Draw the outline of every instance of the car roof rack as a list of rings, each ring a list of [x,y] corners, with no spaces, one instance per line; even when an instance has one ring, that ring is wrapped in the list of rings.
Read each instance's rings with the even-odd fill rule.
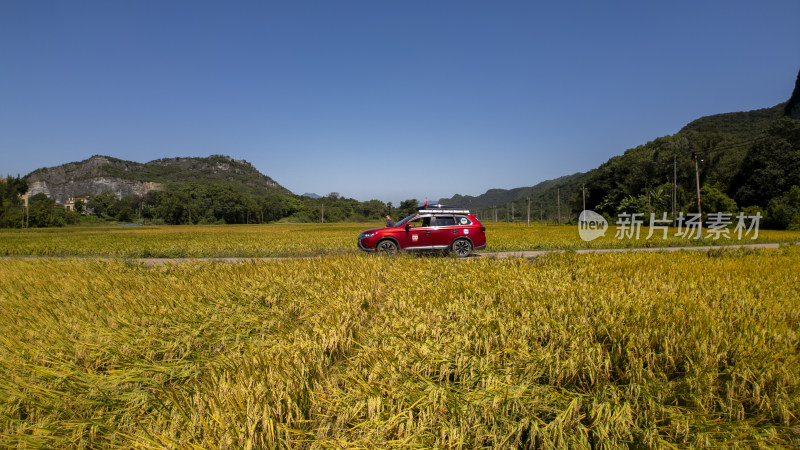
[[[454,209],[460,209],[456,207],[455,206],[445,205],[439,203],[431,205],[427,205],[427,201],[424,205],[417,207],[417,210],[427,210]]]
[[[421,214],[425,213],[448,214],[470,214],[470,211],[465,209],[421,209],[417,212]]]
[[[426,204],[417,208],[418,213],[439,213],[462,214],[470,214],[470,211],[467,209],[463,209],[453,206],[448,205],[444,205],[439,203],[432,205],[427,205],[427,201]]]

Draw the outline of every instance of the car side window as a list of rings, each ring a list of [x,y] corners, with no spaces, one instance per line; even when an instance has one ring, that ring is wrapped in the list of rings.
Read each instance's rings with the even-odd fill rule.
[[[468,218],[464,216],[457,216],[456,219],[459,225],[471,225],[472,223],[472,221]]]
[[[456,225],[456,223],[454,217],[450,216],[439,216],[435,218],[435,222],[434,225],[437,226],[452,226]]]
[[[408,222],[407,225],[411,228],[422,227],[426,227],[430,226],[431,217],[418,217]]]

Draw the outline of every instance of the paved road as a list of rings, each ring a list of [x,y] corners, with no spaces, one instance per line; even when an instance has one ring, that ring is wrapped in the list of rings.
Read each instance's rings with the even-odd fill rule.
[[[765,249],[776,249],[783,245],[800,245],[800,241],[793,244],[783,244],[771,243],[713,246],[665,247],[635,248],[591,249],[565,250],[508,251],[504,252],[488,252],[474,253],[472,257],[495,258],[532,258],[554,253],[560,253],[573,252],[577,254],[603,253],[640,252],[666,252],[689,251],[708,251],[714,249],[737,249],[742,248]],[[227,263],[238,263],[250,261],[276,261],[290,259],[310,259],[314,257],[222,257],[216,258],[201,257],[197,258],[134,258],[129,260],[138,261],[149,267],[173,263],[180,263],[194,261],[218,262]],[[35,256],[31,257],[3,257],[2,260],[30,260],[65,259],[61,257]],[[86,257],[78,259],[104,260],[127,259],[129,258],[95,257]]]

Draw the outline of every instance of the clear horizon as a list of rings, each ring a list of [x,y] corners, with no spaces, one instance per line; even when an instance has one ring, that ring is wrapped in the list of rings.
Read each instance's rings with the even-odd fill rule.
[[[626,1],[605,4],[583,1],[556,4],[457,2],[239,2],[44,2],[4,1],[0,8],[0,176],[29,174],[32,170],[84,160],[96,154],[144,163],[159,158],[220,154],[244,160],[296,194],[338,192],[344,197],[397,203],[409,198],[436,200],[456,194],[476,196],[494,188],[511,189],[591,169],[630,148],[673,133],[700,116],[770,107],[789,99],[800,67],[800,1],[770,0],[761,3],[715,0],[703,2],[650,3]]]

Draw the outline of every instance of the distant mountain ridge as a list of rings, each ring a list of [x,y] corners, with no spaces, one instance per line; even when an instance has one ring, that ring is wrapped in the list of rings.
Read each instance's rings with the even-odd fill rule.
[[[165,186],[189,183],[231,183],[255,194],[279,193],[290,194],[291,192],[267,176],[262,174],[248,162],[221,155],[214,155],[207,157],[180,157],[159,159],[145,163],[127,161],[107,156],[96,155],[84,161],[69,163],[54,167],[37,169],[25,177],[29,187],[28,196],[43,193],[59,202],[64,202],[68,197],[97,195],[103,192],[111,191],[122,197],[133,194],[143,196],[149,191],[161,189]]]
[[[691,122],[682,128],[679,133],[685,133],[689,131],[696,131],[701,129],[705,126],[715,126],[720,133],[738,138],[744,140],[752,140],[756,138],[767,129],[776,120],[784,116],[786,103],[782,103],[772,107],[742,112],[734,112],[711,115],[702,117]]]
[[[638,153],[644,151],[651,154],[655,151],[649,147],[665,145],[659,141],[666,139],[674,140],[685,136],[700,134],[712,130],[726,144],[737,150],[739,154],[729,151],[725,157],[730,161],[724,161],[731,167],[736,167],[742,163],[746,154],[742,146],[755,140],[785,114],[787,102],[768,108],[743,112],[725,113],[702,117],[691,122],[674,135],[660,138],[636,148],[627,150],[623,155],[614,156],[597,168],[584,173],[578,173],[544,181],[532,186],[509,189],[491,189],[478,196],[464,196],[457,194],[450,198],[442,198],[439,202],[477,210],[486,210],[497,206],[505,208],[507,204],[518,203],[515,217],[520,217],[522,206],[530,196],[533,207],[532,219],[542,214],[546,217],[554,215],[560,201],[563,219],[570,220],[570,206],[573,214],[578,206],[578,193],[585,183],[587,189],[596,194],[597,178],[610,167],[623,167],[630,169],[640,163]],[[587,200],[587,208],[592,208],[606,198],[588,195]],[[716,155],[708,163],[718,163],[723,158]],[[504,209],[502,215],[507,213]]]
[[[741,188],[749,182],[740,172],[747,173],[748,151],[775,128],[782,119],[796,123],[800,117],[800,72],[791,98],[786,102],[767,108],[750,111],[718,114],[699,118],[689,123],[674,135],[661,137],[613,157],[595,169],[541,182],[533,186],[504,189],[491,189],[478,196],[465,196],[457,194],[450,198],[442,198],[439,202],[482,211],[486,214],[494,214],[493,208],[503,209],[498,218],[504,220],[510,213],[511,203],[517,204],[513,215],[519,219],[530,197],[532,218],[542,217],[554,219],[560,202],[563,219],[570,220],[582,209],[585,189],[586,208],[610,208],[628,196],[636,196],[673,179],[673,154],[677,159],[678,184],[684,184],[686,192],[691,192],[694,180],[694,167],[691,158],[692,152],[698,151],[705,162],[700,168],[700,181],[711,183],[718,190],[741,202],[741,206],[757,205]],[[794,175],[799,169],[791,165],[778,169]],[[791,175],[786,177],[787,189],[796,181]]]
[[[557,186],[569,184],[574,180],[579,178],[585,173],[575,173],[575,174],[564,176],[554,179],[541,182],[533,186],[527,187],[521,187],[510,189],[490,189],[485,193],[478,196],[465,196],[457,194],[450,198],[444,198],[439,201],[442,204],[452,205],[464,208],[477,210],[505,204],[532,196],[537,197],[541,194],[557,187]]]

